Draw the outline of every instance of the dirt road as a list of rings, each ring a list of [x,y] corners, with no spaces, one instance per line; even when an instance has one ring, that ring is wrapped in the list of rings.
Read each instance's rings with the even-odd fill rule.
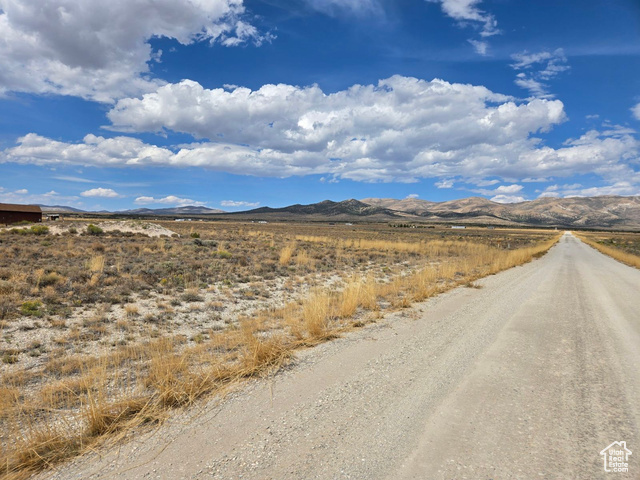
[[[567,233],[545,257],[480,281],[482,289],[460,288],[340,339],[300,354],[294,366],[270,380],[255,381],[220,405],[210,404],[198,411],[174,419],[154,434],[103,454],[84,457],[52,474],[54,478],[330,479],[334,478],[443,479],[640,479],[640,272],[600,254]],[[630,454],[628,473],[605,473],[600,451],[615,441],[625,441]]]

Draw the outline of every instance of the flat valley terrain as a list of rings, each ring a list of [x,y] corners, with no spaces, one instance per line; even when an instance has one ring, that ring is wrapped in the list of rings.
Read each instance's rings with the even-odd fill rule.
[[[4,463],[15,478],[52,466],[44,478],[299,478],[591,478],[604,475],[599,451],[615,440],[625,440],[632,450],[638,443],[639,413],[633,400],[639,394],[637,295],[640,273],[595,251],[571,235],[551,231],[486,229],[400,228],[387,225],[328,225],[168,222],[135,228],[173,231],[172,236],[158,237],[123,231],[88,234],[87,223],[75,222],[56,234],[3,233],[0,246],[26,267],[18,272],[3,256],[3,361],[2,408]],[[100,446],[101,454],[88,453],[70,465],[59,462]]]

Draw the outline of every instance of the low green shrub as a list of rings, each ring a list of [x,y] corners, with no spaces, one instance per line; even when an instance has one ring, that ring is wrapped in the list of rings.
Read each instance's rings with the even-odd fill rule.
[[[54,272],[50,272],[40,277],[39,282],[39,286],[44,287],[57,284],[58,283],[62,280],[62,278],[58,273]]]
[[[102,229],[99,227],[92,224],[89,224],[87,227],[87,233],[90,235],[100,235],[103,233],[103,229]]]
[[[25,316],[35,316],[39,317],[43,315],[43,312],[39,309],[43,304],[39,301],[25,301],[20,308],[21,313]]]
[[[47,226],[43,225],[35,225],[30,228],[30,233],[36,235],[45,235],[49,233],[49,229]]]

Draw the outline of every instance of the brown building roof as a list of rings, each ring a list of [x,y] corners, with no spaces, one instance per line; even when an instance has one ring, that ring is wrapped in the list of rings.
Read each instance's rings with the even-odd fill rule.
[[[30,205],[8,204],[0,203],[0,211],[22,212],[39,213],[43,213],[40,207],[36,205]]]

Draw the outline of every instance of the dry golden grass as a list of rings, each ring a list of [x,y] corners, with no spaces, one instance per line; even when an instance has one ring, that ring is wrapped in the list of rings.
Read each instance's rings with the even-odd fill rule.
[[[298,250],[294,260],[296,265],[301,266],[313,267],[313,260],[306,250]]]
[[[103,399],[90,396],[86,406],[84,415],[87,425],[84,433],[87,440],[112,434],[128,427],[136,426],[142,423],[150,421],[156,418],[153,412],[158,410],[153,406],[150,398],[140,397],[127,397],[115,402],[110,402]]]
[[[41,401],[44,406],[55,408],[77,406],[91,391],[96,381],[95,375],[83,375],[85,376],[67,378],[54,383],[45,385],[40,392]]]
[[[14,386],[5,385],[0,387],[0,416],[5,416],[9,414],[18,404],[21,400],[21,394],[20,389]]]
[[[82,452],[83,448],[82,439],[70,436],[64,426],[58,427],[50,425],[40,425],[30,429],[24,434],[16,437],[11,449],[11,455],[3,456],[3,478],[10,480],[27,478],[36,472],[54,466],[59,463]]]
[[[330,335],[329,328],[331,309],[331,297],[328,292],[316,291],[309,298],[304,301],[302,308],[302,324],[308,340],[321,340],[326,338]]]
[[[363,289],[363,283],[360,277],[354,277],[349,280],[341,292],[337,307],[337,316],[340,318],[345,318],[353,316],[356,312],[361,303],[361,293]]]
[[[295,243],[292,243],[282,248],[279,258],[279,264],[283,266],[287,266],[290,262],[294,252],[295,252],[296,247]]]
[[[90,272],[95,273],[101,273],[104,271],[105,261],[105,255],[96,255],[91,257],[87,263],[87,267]]]
[[[581,241],[603,253],[623,263],[636,268],[640,268],[640,256],[633,254],[611,245],[607,245],[597,242],[598,237],[593,234],[589,234],[577,233],[576,235]]]
[[[243,326],[244,344],[243,352],[240,358],[239,367],[237,375],[243,377],[250,377],[268,370],[279,367],[284,363],[290,359],[292,352],[292,347],[290,343],[283,335],[275,335],[263,337],[258,334],[249,326]]]

